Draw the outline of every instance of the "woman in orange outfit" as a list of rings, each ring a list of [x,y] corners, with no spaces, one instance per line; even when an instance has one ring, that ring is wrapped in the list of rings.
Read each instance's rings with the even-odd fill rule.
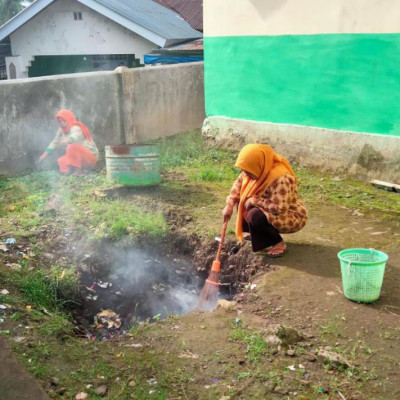
[[[65,154],[58,159],[58,163],[60,172],[66,174],[70,172],[70,166],[75,169],[74,174],[78,175],[82,173],[82,168],[88,167],[92,167],[97,163],[99,154],[97,147],[93,140],[87,127],[82,123],[77,121],[74,114],[70,110],[62,109],[57,113],[56,118],[60,128],[57,132],[55,137],[40,157],[38,162],[41,162],[57,148],[63,147],[67,148]]]
[[[298,195],[298,184],[294,173],[288,161],[282,156],[278,154],[268,145],[256,144],[248,144],[240,151],[235,166],[243,170],[232,186],[223,212],[224,220],[228,222],[233,212],[234,206],[237,206],[236,235],[241,242],[245,238],[251,240],[253,252],[257,252],[265,249],[266,255],[273,258],[283,256],[287,251],[286,245],[280,233],[294,233],[304,227],[308,218],[308,213]]]

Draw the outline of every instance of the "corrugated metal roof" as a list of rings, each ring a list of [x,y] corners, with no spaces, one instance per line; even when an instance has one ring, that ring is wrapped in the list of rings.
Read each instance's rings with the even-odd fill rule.
[[[168,39],[189,39],[202,37],[202,33],[195,30],[182,18],[175,12],[162,6],[151,0],[95,0],[100,4],[122,16]]]
[[[161,46],[165,45],[165,43],[184,40],[202,38],[202,33],[193,29],[189,24],[174,11],[156,3],[152,0],[76,0],[79,2],[132,31]],[[26,23],[45,8],[55,1],[53,0],[36,0],[4,25],[0,29],[0,41],[7,37],[21,26]]]
[[[203,53],[203,39],[198,39],[193,41],[187,42],[181,44],[165,47],[161,49],[153,50],[152,53],[159,53],[180,52],[190,52]]]
[[[191,26],[193,28],[200,31],[203,31],[203,0],[153,0],[158,3],[171,9],[179,13]]]

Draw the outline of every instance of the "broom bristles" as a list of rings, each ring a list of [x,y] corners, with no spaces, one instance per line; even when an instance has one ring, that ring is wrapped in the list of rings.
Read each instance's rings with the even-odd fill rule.
[[[218,299],[219,293],[219,283],[220,271],[211,271],[206,281],[199,298],[198,308],[203,311],[210,311],[215,308]]]

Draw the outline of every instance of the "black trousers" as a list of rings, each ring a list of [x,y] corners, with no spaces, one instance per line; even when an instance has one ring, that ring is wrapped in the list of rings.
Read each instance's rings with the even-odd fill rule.
[[[247,216],[247,221],[243,219],[242,224],[243,232],[249,232],[251,236],[252,249],[254,253],[255,252],[274,245],[282,241],[283,240],[280,234],[277,229],[272,226],[268,221],[264,213],[258,208],[254,207],[248,211]]]

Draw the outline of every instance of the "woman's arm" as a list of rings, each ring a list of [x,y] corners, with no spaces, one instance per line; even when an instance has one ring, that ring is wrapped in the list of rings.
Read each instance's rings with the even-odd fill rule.
[[[236,204],[237,204],[240,198],[240,191],[242,184],[242,178],[243,180],[242,174],[240,174],[233,184],[229,195],[226,200],[226,204],[224,208],[222,213],[224,218],[224,222],[228,222],[231,217],[233,213],[233,209]]]
[[[46,149],[39,158],[38,162],[40,163],[60,145],[62,138],[62,134],[60,129],[59,129],[56,134],[55,136]]]

